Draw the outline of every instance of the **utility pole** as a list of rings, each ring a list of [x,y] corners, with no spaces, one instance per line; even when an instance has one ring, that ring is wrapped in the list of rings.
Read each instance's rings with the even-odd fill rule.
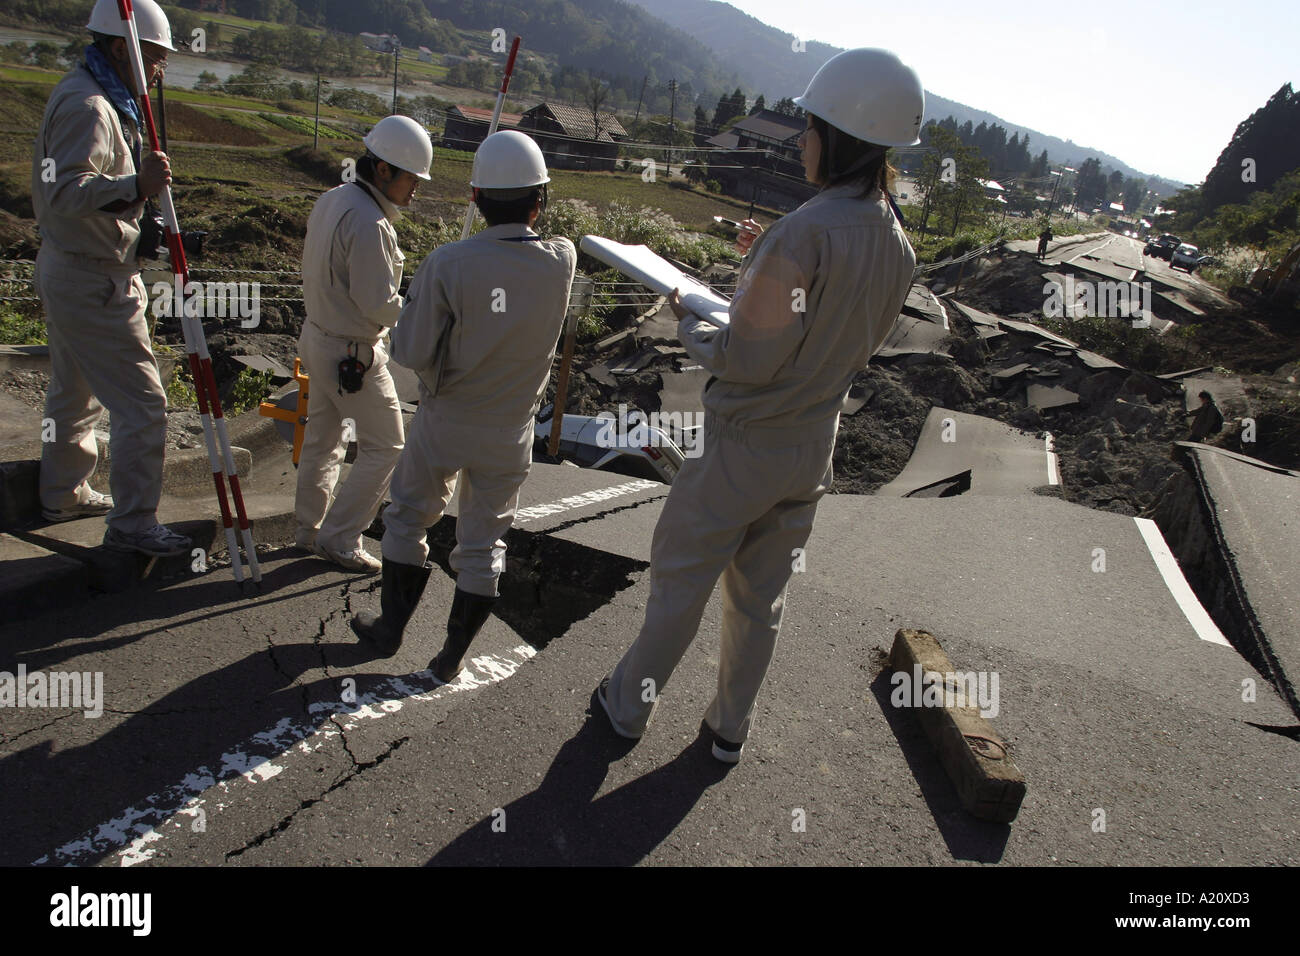
[[[639,120],[639,113],[641,108],[645,90],[648,80],[648,74],[643,79],[643,85],[638,100],[638,104],[634,120],[634,124]]]
[[[671,95],[670,118],[670,127],[668,155],[668,176],[671,180],[672,148],[675,137],[675,96],[677,88],[675,77],[669,85]]]
[[[321,76],[318,72],[316,79],[315,127],[314,127],[313,150],[317,150],[319,142],[319,122],[321,89]]]
[[[393,92],[392,115],[397,113],[398,66],[400,51],[400,41],[395,33],[392,38],[392,46],[394,57]]]

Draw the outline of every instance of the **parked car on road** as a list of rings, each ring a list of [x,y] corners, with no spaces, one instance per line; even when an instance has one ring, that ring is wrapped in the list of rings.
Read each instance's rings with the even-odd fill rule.
[[[1197,248],[1193,245],[1184,243],[1179,245],[1170,258],[1170,268],[1181,268],[1190,273],[1194,271],[1198,265],[1201,257]]]
[[[1170,260],[1174,252],[1181,243],[1181,238],[1170,234],[1164,234],[1158,237],[1150,239],[1143,250],[1143,255],[1161,258],[1166,260]]]

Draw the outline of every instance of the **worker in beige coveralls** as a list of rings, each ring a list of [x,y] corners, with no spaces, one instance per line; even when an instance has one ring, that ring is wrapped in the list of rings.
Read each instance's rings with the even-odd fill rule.
[[[696,633],[715,582],[722,576],[723,618],[717,691],[704,716],[717,760],[735,764],[750,733],[754,703],[776,647],[787,583],[809,537],[819,499],[830,489],[839,412],[853,378],[885,339],[905,300],[916,260],[889,195],[885,147],[918,143],[924,92],[916,74],[886,50],[856,48],[825,62],[797,102],[808,112],[808,128],[799,140],[807,178],[822,191],[755,239],[756,223],[747,231],[752,247],[740,274],[727,328],[719,329],[685,311],[676,295],[672,300],[683,345],[713,376],[704,392],[706,417],[701,457],[687,460],[673,485],[653,536],[650,596],[641,633],[595,693],[616,732],[631,739],[643,735],[664,686]]]
[[[140,116],[122,23],[114,0],[97,0],[87,26],[93,40],[83,59],[52,91],[34,147],[32,198],[41,236],[35,283],[44,308],[52,369],[44,408],[46,420],[39,481],[42,514],[54,522],[107,513],[104,547],[165,557],[189,552],[191,540],[158,523],[156,512],[161,497],[166,429],[166,398],[149,338],[146,316],[147,299],[137,260],[144,200],[158,195],[171,180],[169,163],[164,153],[143,151]],[[146,75],[151,80],[162,72],[173,46],[168,19],[154,0],[135,0],[135,14]],[[105,408],[110,411],[111,496],[94,491],[88,484],[98,460],[95,426]]]
[[[393,336],[395,361],[416,371],[421,378],[420,405],[391,483],[391,504],[384,513],[382,615],[364,611],[351,621],[355,632],[385,655],[395,654],[429,577],[427,530],[443,516],[459,474],[458,542],[449,559],[458,576],[443,649],[429,665],[436,680],[447,684],[458,676],[468,647],[490,614],[505,565],[504,535],[513,522],[520,489],[530,469],[535,414],[543,397],[567,307],[577,259],[574,243],[563,237],[545,241],[532,228],[545,206],[549,176],[540,147],[522,132],[504,130],[486,138],[475,154],[471,184],[475,201],[489,226],[468,239],[441,246],[424,260],[414,279]]]
[[[393,224],[412,202],[419,182],[429,180],[434,148],[426,131],[412,118],[394,115],[381,119],[364,139],[367,152],[356,164],[357,179],[331,189],[317,200],[308,222],[302,269],[306,316],[299,339],[299,354],[312,380],[296,490],[297,545],[350,570],[372,573],[380,570],[380,561],[366,551],[361,540],[382,502],[404,441],[400,404],[382,335],[396,320],[402,308],[400,289],[404,259]],[[336,488],[347,441],[356,440],[359,453],[345,482]],[[352,381],[339,372],[342,362],[357,363]]]

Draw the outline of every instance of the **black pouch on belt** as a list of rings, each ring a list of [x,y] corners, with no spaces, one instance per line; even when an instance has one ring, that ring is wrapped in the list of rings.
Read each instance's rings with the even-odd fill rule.
[[[339,392],[355,393],[361,390],[365,373],[369,367],[363,364],[357,356],[358,347],[356,343],[348,343],[348,357],[340,361],[338,368],[339,382]]]
[[[153,200],[148,200],[145,205],[140,222],[140,235],[137,254],[140,259],[159,260],[167,256],[166,229],[164,220]]]

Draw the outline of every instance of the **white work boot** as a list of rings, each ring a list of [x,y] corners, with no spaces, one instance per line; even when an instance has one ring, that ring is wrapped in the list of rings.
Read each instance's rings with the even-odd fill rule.
[[[341,552],[316,544],[317,552],[323,557],[348,570],[369,573],[377,573],[383,568],[380,560],[371,555],[361,547],[353,551]]]

